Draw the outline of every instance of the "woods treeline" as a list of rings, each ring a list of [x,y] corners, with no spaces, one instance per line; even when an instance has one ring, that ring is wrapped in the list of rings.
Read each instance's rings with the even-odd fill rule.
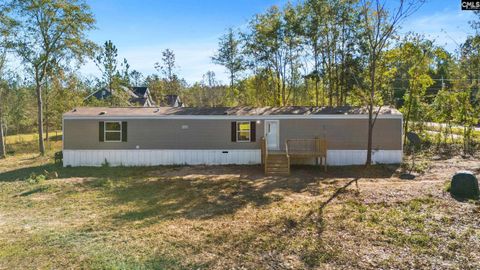
[[[212,57],[212,62],[223,66],[228,74],[228,82],[218,81],[214,72],[206,70],[201,81],[190,84],[180,77],[174,51],[166,48],[155,66],[155,74],[143,74],[130,66],[127,59],[119,59],[118,50],[113,42],[108,40],[103,44],[96,44],[88,39],[87,32],[95,28],[95,18],[89,6],[83,0],[15,0],[0,2],[0,124],[2,133],[14,134],[38,131],[40,153],[44,153],[49,131],[61,129],[61,114],[77,106],[128,106],[128,97],[122,89],[134,86],[148,86],[154,101],[159,105],[166,94],[177,94],[187,106],[362,106],[368,110],[369,150],[371,150],[372,132],[378,112],[382,106],[396,106],[404,115],[404,133],[411,130],[431,136],[426,129],[426,122],[446,123],[439,128],[441,136],[435,139],[437,144],[446,143],[459,125],[465,153],[475,147],[475,127],[479,118],[480,21],[477,13],[468,27],[472,34],[452,52],[421,35],[413,32],[401,33],[401,23],[419,9],[424,1],[397,1],[387,9],[385,1],[341,0],[308,0],[288,3],[282,7],[273,6],[263,13],[255,15],[242,29],[228,29],[219,40],[217,52]],[[98,78],[85,78],[77,70],[89,59],[94,61],[101,74]],[[110,89],[114,95],[105,100],[85,99],[89,94],[102,88]],[[8,62],[22,63],[20,70]],[[367,164],[372,160],[369,154]]]

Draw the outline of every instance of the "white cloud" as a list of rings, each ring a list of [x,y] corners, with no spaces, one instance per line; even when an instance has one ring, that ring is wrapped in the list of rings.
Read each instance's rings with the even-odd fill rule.
[[[463,43],[468,35],[471,34],[471,29],[468,21],[473,20],[473,13],[468,11],[454,10],[444,10],[441,12],[436,12],[430,15],[416,16],[411,17],[403,24],[401,33],[405,33],[411,31],[425,35],[427,38],[435,40],[437,45],[444,46],[448,51],[453,52],[458,48],[458,44]]]

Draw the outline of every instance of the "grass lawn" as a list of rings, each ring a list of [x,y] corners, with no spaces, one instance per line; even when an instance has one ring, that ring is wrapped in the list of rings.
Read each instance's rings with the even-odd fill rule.
[[[480,269],[480,203],[471,201],[460,202],[453,199],[443,190],[449,175],[458,169],[470,169],[480,173],[479,159],[452,159],[433,162],[425,174],[414,180],[399,180],[395,167],[379,166],[366,170],[362,167],[332,168],[326,173],[319,169],[310,167],[293,168],[291,177],[265,177],[258,166],[203,166],[128,168],[64,168],[54,165],[49,157],[38,157],[32,154],[20,154],[0,161],[0,269],[51,269],[76,268],[99,269],[354,269],[362,268],[429,269]],[[46,175],[49,179],[43,180],[37,175]],[[358,179],[358,190],[352,179]]]
[[[5,137],[6,145],[6,149],[7,153],[11,155],[18,154],[27,154],[38,149],[38,134],[34,133],[24,134],[9,135]],[[49,141],[45,142],[46,150],[50,152],[55,151],[59,151],[62,146],[62,131],[51,131],[49,134]],[[45,133],[44,136],[45,139]]]
[[[6,143],[9,144],[13,144],[27,142],[37,142],[38,138],[38,134],[36,133],[31,133],[27,134],[22,134],[10,135],[6,136]],[[52,131],[49,133],[50,137],[50,139],[55,140],[53,141],[61,140],[62,135],[62,131],[58,131]],[[46,134],[44,134],[45,138]]]

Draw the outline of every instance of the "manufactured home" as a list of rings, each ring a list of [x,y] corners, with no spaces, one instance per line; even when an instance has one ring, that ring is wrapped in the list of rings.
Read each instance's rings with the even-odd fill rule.
[[[200,164],[256,164],[265,163],[266,154],[277,154],[287,156],[289,163],[317,163],[319,157],[325,157],[326,164],[336,166],[365,164],[367,152],[368,115],[364,109],[351,107],[271,107],[255,108],[249,107],[211,108],[163,107],[152,108],[140,107],[116,108],[92,107],[83,107],[71,110],[63,115],[63,166],[101,166],[104,162],[114,166],[134,166]],[[374,127],[373,142],[373,162],[387,164],[402,163],[402,114],[393,108],[383,108],[379,114]],[[294,155],[295,151],[299,153],[314,153],[311,155]],[[325,154],[315,155],[317,151]]]

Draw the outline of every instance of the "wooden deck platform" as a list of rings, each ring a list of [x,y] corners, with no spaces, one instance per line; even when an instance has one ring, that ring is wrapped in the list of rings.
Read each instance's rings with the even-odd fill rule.
[[[290,158],[294,157],[303,158],[315,158],[317,164],[323,164],[325,167],[325,172],[327,169],[326,159],[327,157],[327,147],[326,140],[321,138],[309,139],[288,139],[285,144],[285,150],[269,150],[267,147],[267,143],[266,138],[262,137],[261,146],[261,158],[264,169],[266,175],[283,174],[290,174]]]

